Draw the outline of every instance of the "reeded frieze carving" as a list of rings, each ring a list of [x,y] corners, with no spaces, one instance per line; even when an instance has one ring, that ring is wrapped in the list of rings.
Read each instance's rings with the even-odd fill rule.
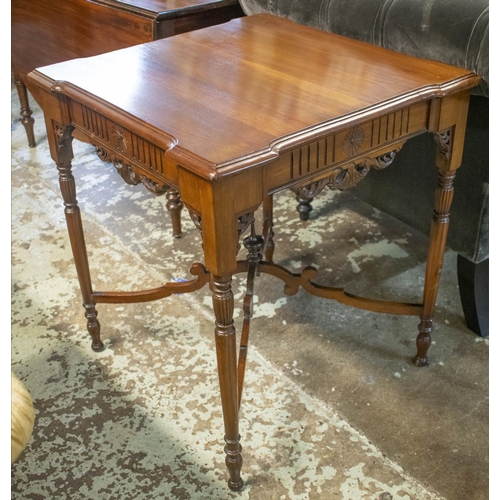
[[[395,141],[402,139],[411,132],[411,107],[372,120],[342,132],[336,133],[290,151],[290,180],[294,180],[348,159],[352,157]]]
[[[155,172],[161,174],[165,171],[164,158],[165,150],[150,142],[112,121],[94,110],[82,105],[79,106],[81,123],[77,125],[86,133],[102,146],[103,151],[97,153],[104,161],[111,161],[105,159],[101,155],[113,153],[122,155],[127,158],[132,162]]]

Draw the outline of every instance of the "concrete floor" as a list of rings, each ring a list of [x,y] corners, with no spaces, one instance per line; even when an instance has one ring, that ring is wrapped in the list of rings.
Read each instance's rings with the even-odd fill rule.
[[[13,90],[12,141],[12,368],[33,395],[37,416],[31,441],[12,469],[12,499],[268,499],[479,500],[488,499],[488,339],[477,338],[464,324],[458,293],[454,252],[446,252],[428,369],[416,369],[412,364],[418,318],[369,313],[301,293],[285,298],[282,283],[265,274],[258,278],[241,420],[245,488],[240,494],[227,491],[213,336],[211,301],[208,288],[146,304],[99,306],[105,352],[91,351],[66,231],[56,171],[49,154],[42,114],[32,99],[38,148],[28,149]],[[318,265],[320,283],[344,285],[354,294],[418,302],[422,291],[427,237],[356,199],[352,193],[324,192],[315,202],[309,223],[299,221],[291,191],[276,195],[276,261],[296,272],[306,265]],[[75,171],[95,289],[134,289],[152,287],[171,280],[187,278],[191,263],[202,259],[199,233],[183,211],[184,239],[173,240],[163,197],[155,197],[141,186],[127,187],[112,167],[99,161],[89,145],[74,141]],[[244,277],[234,279],[237,327],[241,324]]]

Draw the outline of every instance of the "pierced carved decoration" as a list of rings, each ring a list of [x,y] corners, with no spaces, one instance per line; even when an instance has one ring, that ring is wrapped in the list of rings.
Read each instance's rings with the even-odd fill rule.
[[[202,219],[200,214],[194,211],[190,208],[188,206],[188,212],[190,216],[191,219],[200,233],[200,235],[203,239],[202,223]]]
[[[356,186],[361,180],[365,178],[371,167],[365,163],[359,164],[350,163],[347,167],[339,167],[335,169],[328,179],[326,185],[331,189],[345,190]]]
[[[164,194],[168,191],[169,187],[168,185],[162,184],[162,185],[152,180],[144,175],[140,175],[140,180],[142,183],[148,190],[156,195],[160,195]]]
[[[67,153],[72,159],[72,150],[71,146],[72,138],[72,133],[75,127],[67,126],[63,126],[58,123],[53,122],[53,127],[54,133],[56,137],[57,145],[59,154]]]
[[[295,186],[289,189],[295,192],[299,200],[310,201],[315,197],[326,187],[333,189],[345,190],[356,186],[361,180],[365,178],[371,168],[378,170],[386,168],[393,162],[396,155],[400,148],[396,149],[374,158],[365,158],[359,163],[351,163],[337,167],[332,172],[329,177],[321,179],[305,185]]]
[[[327,183],[328,179],[321,179],[310,184],[303,186],[298,186],[295,188],[290,188],[295,192],[297,196],[298,201],[302,200],[305,201],[309,201],[313,199],[323,190]]]
[[[377,169],[375,170],[380,170],[385,168],[392,164],[399,149],[397,150],[391,151],[374,159],[372,165],[371,163],[371,167]]]
[[[252,212],[245,214],[242,216],[238,217],[238,238],[244,233],[249,226],[254,220],[254,214],[255,213]]]
[[[434,139],[437,145],[437,161],[438,165],[441,163],[448,164],[450,160],[453,142],[454,129],[452,128],[445,131],[438,133],[434,134]]]
[[[137,185],[141,183],[150,191],[156,195],[160,195],[166,193],[170,186],[160,184],[146,176],[146,175],[137,170],[130,164],[125,162],[121,159],[109,152],[99,144],[93,143],[97,156],[103,161],[108,162],[113,164],[117,171],[125,182],[130,185]]]
[[[254,220],[254,214],[255,213],[251,212],[237,218],[237,239],[235,243],[236,247],[236,254],[240,249],[240,245],[239,241],[240,237],[253,222]],[[199,232],[203,241],[203,230],[202,217],[199,213],[188,206],[186,206],[191,219],[195,225]]]
[[[126,183],[130,185],[138,185],[141,181],[140,176],[136,173],[132,166],[123,162],[123,161],[116,158],[112,158],[112,162],[117,171]]]
[[[107,151],[98,145],[96,144],[92,144],[94,147],[97,155],[102,161],[110,163],[112,162],[112,160]]]
[[[364,142],[365,136],[364,130],[360,127],[354,127],[348,131],[344,139],[343,146],[343,150],[345,154],[349,157],[355,155],[361,148]]]

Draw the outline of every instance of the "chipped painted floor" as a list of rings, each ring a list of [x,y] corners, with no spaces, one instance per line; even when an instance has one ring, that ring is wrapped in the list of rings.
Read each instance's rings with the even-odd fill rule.
[[[57,185],[57,172],[49,156],[42,115],[32,99],[38,148],[29,149],[17,113],[19,105],[13,91],[12,144],[12,368],[33,396],[36,412],[35,428],[28,446],[12,469],[12,499],[210,499],[300,500],[313,499],[368,500],[487,499],[488,495],[488,340],[476,337],[464,325],[457,291],[454,253],[447,252],[429,369],[416,369],[411,364],[418,321],[414,318],[373,314],[305,295],[284,298],[281,283],[266,275],[258,279],[241,418],[245,489],[239,493],[228,492],[223,450],[223,434],[213,341],[213,322],[208,287],[190,295],[176,296],[147,304],[102,305],[98,308],[106,350],[96,355],[90,348]],[[420,299],[427,238],[359,201],[350,193],[325,193],[316,200],[309,223],[299,221],[291,192],[276,196],[276,261],[294,271],[313,264],[321,269],[317,280],[334,285],[343,284],[354,293],[412,301]],[[199,235],[184,210],[183,219],[184,239],[173,240],[163,197],[156,198],[143,188],[126,186],[110,165],[100,163],[90,146],[74,141],[74,167],[96,289],[131,289],[155,286],[167,280],[187,278],[191,262],[202,259]],[[234,280],[237,326],[243,318],[239,301],[244,293],[243,277]]]

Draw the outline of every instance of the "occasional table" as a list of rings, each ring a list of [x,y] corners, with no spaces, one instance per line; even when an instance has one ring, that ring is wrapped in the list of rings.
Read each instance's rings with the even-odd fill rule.
[[[233,20],[229,23],[77,61],[70,61],[35,70],[28,77],[44,112],[52,156],[58,168],[68,227],[93,350],[103,349],[95,304],[141,302],[196,290],[210,283],[215,316],[215,340],[225,433],[225,450],[231,490],[243,488],[240,472],[242,464],[238,417],[241,402],[252,305],[253,283],[259,273],[268,273],[285,282],[285,294],[294,295],[301,286],[309,293],[371,311],[420,316],[415,365],[426,365],[453,194],[453,180],[461,160],[470,89],[481,81],[473,72],[432,61],[421,60],[264,14]],[[438,179],[422,303],[391,302],[356,296],[343,289],[322,285],[316,268],[307,267],[300,273],[293,273],[273,262],[273,237],[272,194],[288,188],[299,194],[315,194],[325,188],[346,189],[360,182],[372,170],[386,169],[407,140],[426,131],[435,135]],[[169,282],[154,289],[133,291],[97,291],[93,290],[72,169],[72,134],[74,129],[87,136],[101,158],[112,162],[126,183],[141,183],[154,192],[167,185],[176,186],[203,239],[204,263],[194,263],[191,269],[194,278],[186,282]],[[233,315],[232,275],[247,272],[247,291],[243,302],[244,318],[238,355]],[[237,260],[239,241],[247,228],[250,234],[242,240],[249,254],[245,260]],[[257,231],[254,214],[262,206],[263,227]],[[411,197],[411,185],[402,187]]]

